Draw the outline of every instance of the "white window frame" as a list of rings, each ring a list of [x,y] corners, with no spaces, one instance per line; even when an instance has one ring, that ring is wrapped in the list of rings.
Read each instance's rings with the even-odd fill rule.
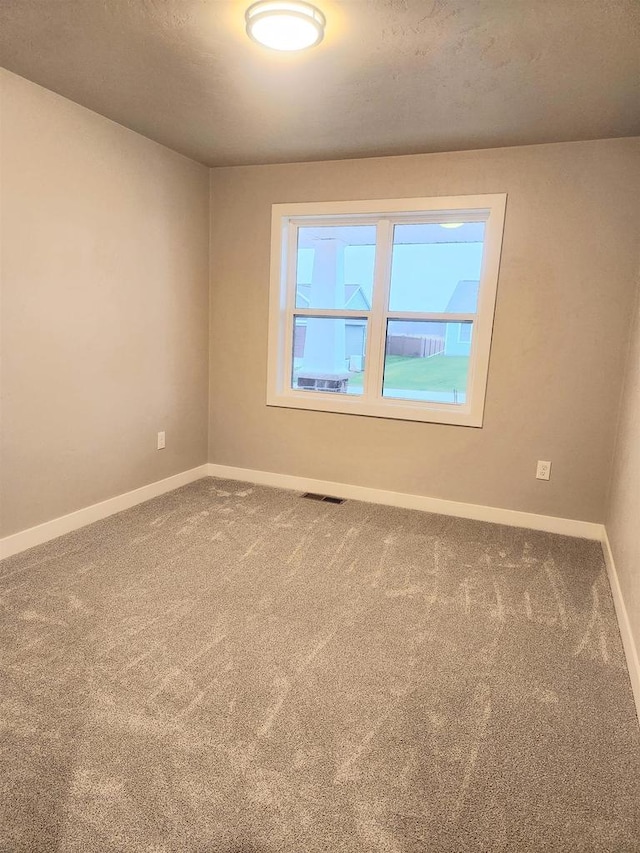
[[[267,405],[272,406],[477,427],[482,427],[506,205],[506,193],[467,196],[310,203],[273,204],[272,211]],[[476,314],[396,311],[388,311],[393,225],[403,223],[456,222],[461,220],[485,222],[484,247]],[[460,322],[471,319],[473,326],[466,401],[462,404],[401,400],[382,396],[386,327],[388,319]],[[377,236],[372,305],[370,310],[296,308],[297,227],[303,226],[376,224]],[[294,316],[365,318],[369,321],[363,395],[356,395],[291,388]]]

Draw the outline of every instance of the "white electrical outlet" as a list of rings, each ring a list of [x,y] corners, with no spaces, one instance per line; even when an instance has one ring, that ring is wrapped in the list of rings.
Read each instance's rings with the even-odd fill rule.
[[[166,445],[166,440],[165,431],[160,431],[157,435],[157,450],[164,449]]]
[[[539,460],[537,463],[536,476],[537,479],[546,480],[550,480],[551,466],[552,462],[548,461],[543,461]]]

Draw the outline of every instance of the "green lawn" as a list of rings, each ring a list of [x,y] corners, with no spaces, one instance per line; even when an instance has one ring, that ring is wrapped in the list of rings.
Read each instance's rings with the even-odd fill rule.
[[[387,388],[416,391],[451,391],[455,388],[459,391],[466,391],[468,366],[469,358],[464,356],[448,356],[439,355],[429,358],[388,356],[385,361],[385,384]],[[355,388],[363,385],[363,373],[352,373],[348,383]]]

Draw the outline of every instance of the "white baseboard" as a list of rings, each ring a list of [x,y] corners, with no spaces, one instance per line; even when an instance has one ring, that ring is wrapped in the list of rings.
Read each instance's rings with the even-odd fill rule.
[[[617,617],[626,658],[639,722],[640,720],[640,656],[634,641],[630,622],[624,601],[606,528],[603,527],[602,547]]]
[[[208,472],[210,476],[237,480],[298,491],[308,491],[332,496],[429,512],[562,534],[575,537],[601,541],[603,529],[601,524],[465,503],[429,497],[295,476],[209,463]]]
[[[0,539],[0,560],[153,498],[206,476],[232,479],[297,491],[311,491],[344,498],[490,522],[596,540],[604,542],[604,527],[600,524],[479,505],[328,481],[209,463],[150,484]]]
[[[208,476],[208,465],[204,464],[197,467],[106,500],[0,539],[0,560],[8,557],[99,520],[173,490],[201,478]]]

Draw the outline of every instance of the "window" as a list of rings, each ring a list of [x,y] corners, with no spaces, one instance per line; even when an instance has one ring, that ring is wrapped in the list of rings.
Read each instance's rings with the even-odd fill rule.
[[[267,404],[272,405],[361,415],[477,426],[482,424],[506,199],[503,194],[441,198],[274,205],[272,212],[272,255]]]

